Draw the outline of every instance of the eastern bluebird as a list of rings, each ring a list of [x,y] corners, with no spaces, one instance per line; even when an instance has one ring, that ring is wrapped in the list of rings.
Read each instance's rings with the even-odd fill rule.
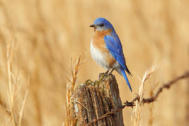
[[[126,81],[129,88],[132,92],[132,89],[125,71],[129,74],[131,75],[131,74],[128,68],[127,68],[123,52],[121,42],[113,26],[109,21],[104,18],[98,18],[93,22],[95,23],[89,26],[94,28],[94,34],[91,41],[90,45],[90,49],[92,57],[96,62],[105,68],[108,69],[107,74],[111,69],[111,72],[115,69],[118,73],[122,75]]]

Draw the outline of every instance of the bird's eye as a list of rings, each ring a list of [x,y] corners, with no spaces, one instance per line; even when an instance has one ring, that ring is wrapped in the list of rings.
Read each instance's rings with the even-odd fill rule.
[[[98,25],[101,27],[105,26],[104,25],[103,23]]]

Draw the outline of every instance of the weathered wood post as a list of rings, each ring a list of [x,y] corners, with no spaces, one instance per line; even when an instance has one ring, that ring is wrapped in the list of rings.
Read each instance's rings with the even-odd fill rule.
[[[71,92],[70,97],[67,104],[67,115],[66,126],[124,126],[123,122],[123,118],[122,111],[116,113],[110,116],[100,119],[99,118],[105,114],[105,113],[110,112],[113,110],[119,109],[122,105],[122,104],[119,93],[118,85],[116,80],[114,76],[111,74],[110,75],[100,74],[99,78],[100,79],[94,82],[93,82],[89,80],[87,81],[83,84],[76,86]]]

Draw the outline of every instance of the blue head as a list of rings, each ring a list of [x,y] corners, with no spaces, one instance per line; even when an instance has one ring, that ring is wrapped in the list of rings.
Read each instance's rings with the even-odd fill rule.
[[[113,32],[114,30],[113,25],[107,20],[104,18],[98,18],[93,22],[95,23],[89,26],[92,27],[97,31],[101,31],[111,29]]]

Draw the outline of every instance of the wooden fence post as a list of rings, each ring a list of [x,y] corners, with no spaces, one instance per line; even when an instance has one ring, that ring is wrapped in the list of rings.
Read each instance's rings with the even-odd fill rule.
[[[107,112],[110,112],[119,108],[123,105],[120,98],[118,85],[116,80],[114,76],[111,74],[110,75],[100,74],[99,76],[99,80],[93,82],[89,80],[87,81],[83,84],[76,86],[72,91],[69,97],[71,97],[68,99],[70,99],[67,104],[67,115],[65,125],[68,126],[124,126],[123,122],[123,118],[122,111],[116,113],[110,116],[108,116],[102,119],[98,119]]]

